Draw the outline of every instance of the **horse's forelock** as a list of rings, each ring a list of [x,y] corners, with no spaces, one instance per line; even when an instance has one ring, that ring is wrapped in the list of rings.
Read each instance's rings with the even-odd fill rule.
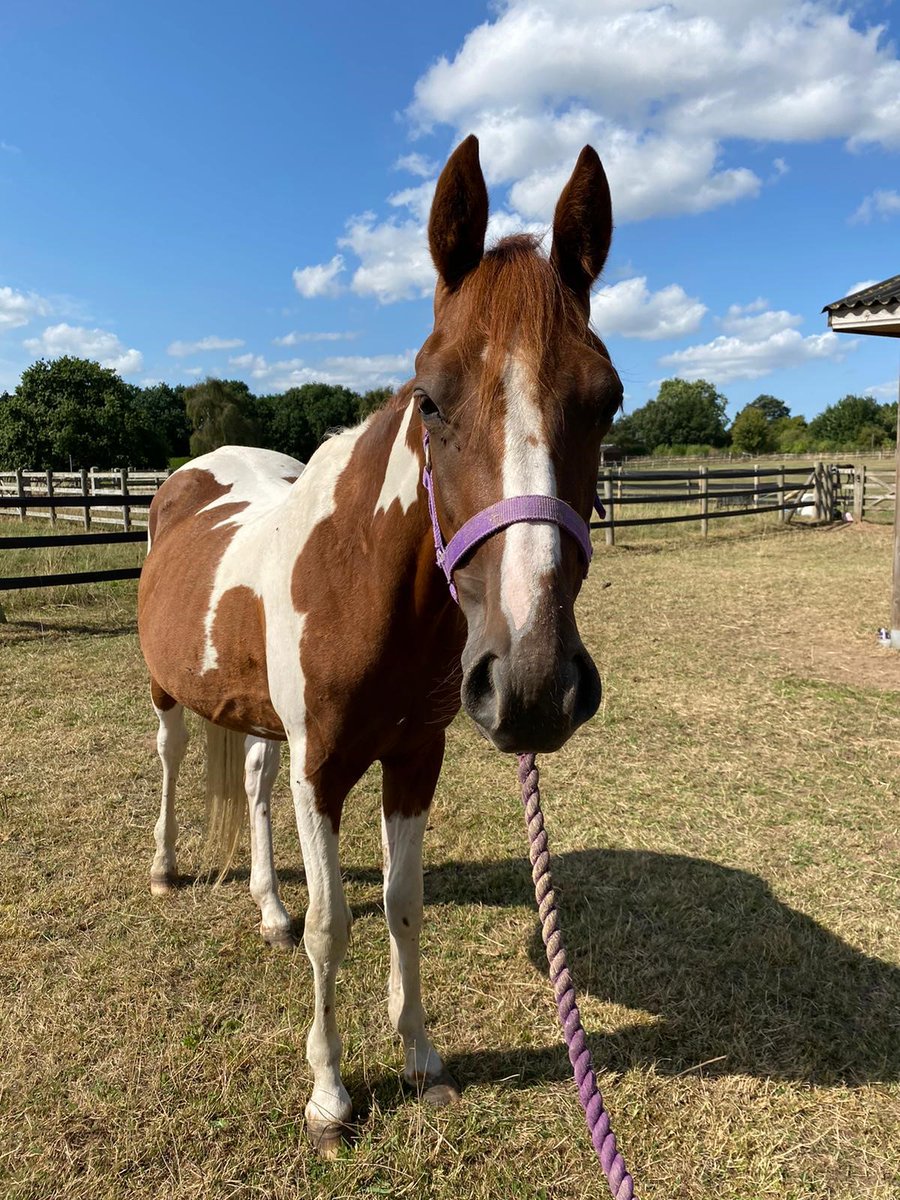
[[[477,404],[476,424],[480,424],[494,409],[501,389],[509,355],[514,353],[531,376],[539,396],[552,402],[557,396],[556,374],[558,334],[579,331],[585,337],[584,318],[574,297],[563,285],[551,263],[540,251],[538,238],[530,234],[518,234],[501,240],[485,254],[477,269],[468,276],[460,289],[459,300],[465,307],[462,316],[465,343],[483,347],[485,356],[480,385],[475,400]]]

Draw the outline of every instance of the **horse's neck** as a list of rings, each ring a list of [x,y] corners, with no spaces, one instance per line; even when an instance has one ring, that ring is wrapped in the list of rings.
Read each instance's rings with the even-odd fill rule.
[[[360,570],[384,571],[382,578],[386,592],[409,587],[411,574],[416,573],[416,591],[433,593],[433,602],[443,607],[447,589],[433,558],[433,539],[426,495],[421,484],[423,461],[414,401],[407,388],[357,430],[343,434],[357,440],[335,486],[336,535],[344,542],[343,553],[358,556]]]

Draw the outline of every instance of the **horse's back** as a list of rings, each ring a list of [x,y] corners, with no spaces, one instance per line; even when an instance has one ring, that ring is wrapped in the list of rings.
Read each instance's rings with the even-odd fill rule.
[[[286,499],[292,485],[304,470],[304,463],[278,452],[254,447],[224,446],[190,461],[177,470],[163,483],[151,504],[149,526],[151,546],[163,535],[185,520],[216,514],[215,525],[224,520],[239,525],[270,512]]]

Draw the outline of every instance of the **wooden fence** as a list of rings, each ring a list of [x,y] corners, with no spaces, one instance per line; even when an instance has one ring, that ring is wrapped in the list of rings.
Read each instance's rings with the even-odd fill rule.
[[[623,467],[603,467],[598,478],[598,490],[606,509],[606,518],[591,525],[605,531],[607,544],[614,544],[617,528],[697,521],[701,535],[707,536],[711,520],[776,513],[785,523],[797,515],[825,522],[851,511],[855,520],[895,506],[893,477],[866,467],[818,462],[811,470],[809,464],[715,468],[704,465],[682,470],[639,470]],[[42,536],[0,536],[0,550],[145,542],[148,507],[165,474],[121,471],[40,472],[21,471],[0,474],[0,516],[37,517],[83,524],[83,533]],[[0,578],[0,591],[135,578],[140,574],[139,566],[109,570]],[[654,512],[630,517],[631,506],[651,506]],[[95,525],[120,525],[120,532],[91,532]],[[676,505],[678,511],[660,516],[658,506]]]
[[[781,521],[788,522],[796,515],[829,522],[849,507],[847,479],[854,475],[854,467],[818,462],[811,470],[809,465],[766,467],[756,464],[746,467],[710,468],[705,465],[679,470],[638,470],[622,467],[609,467],[601,469],[598,489],[606,511],[606,519],[593,525],[605,529],[607,545],[615,543],[616,528],[688,522],[698,522],[702,536],[707,536],[711,520],[778,512]],[[668,515],[643,515],[632,517],[625,515],[633,505],[648,506],[678,505],[682,510]]]

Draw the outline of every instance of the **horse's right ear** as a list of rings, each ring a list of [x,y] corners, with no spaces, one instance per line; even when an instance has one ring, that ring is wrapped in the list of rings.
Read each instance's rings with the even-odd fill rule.
[[[488,216],[488,195],[479,160],[477,137],[470,135],[454,151],[439,177],[431,209],[428,230],[431,255],[440,278],[449,291],[453,291],[467,274],[477,266],[483,255]]]

